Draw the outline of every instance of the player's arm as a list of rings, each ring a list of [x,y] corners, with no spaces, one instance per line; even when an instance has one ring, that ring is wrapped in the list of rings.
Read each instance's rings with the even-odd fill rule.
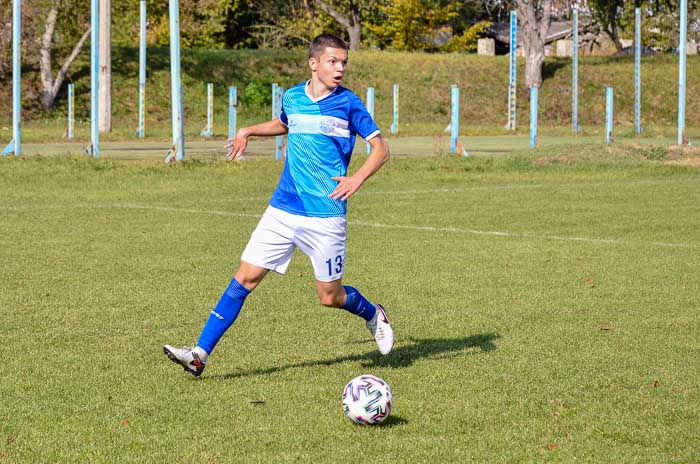
[[[282,123],[279,118],[255,125],[246,127],[239,129],[234,137],[228,140],[224,148],[228,150],[227,157],[232,160],[243,154],[247,147],[249,137],[254,136],[275,136],[287,134],[288,130],[287,126]]]
[[[368,141],[371,148],[371,152],[365,161],[357,171],[351,176],[339,176],[331,178],[339,183],[330,195],[331,199],[345,201],[357,191],[363,184],[366,180],[379,170],[390,157],[390,153],[387,141],[380,133]]]

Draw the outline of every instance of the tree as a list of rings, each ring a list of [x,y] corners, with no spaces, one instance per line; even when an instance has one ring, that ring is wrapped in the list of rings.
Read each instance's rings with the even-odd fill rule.
[[[56,0],[51,4],[46,18],[44,32],[41,37],[39,52],[39,60],[41,83],[41,101],[44,109],[48,109],[52,107],[57,94],[61,87],[70,66],[78,55],[90,34],[91,27],[88,27],[73,48],[70,54],[64,60],[54,80],[52,72],[52,54],[54,47],[54,37],[56,30],[57,19],[59,14],[60,0]]]
[[[352,50],[359,50],[361,41],[361,32],[362,24],[360,12],[360,4],[354,1],[347,2],[343,11],[339,8],[333,7],[323,0],[313,0],[316,5],[323,11],[330,16],[347,31],[349,38],[349,48]]]
[[[552,5],[552,0],[517,0],[518,20],[518,27],[521,34],[526,60],[526,83],[528,87],[541,87],[542,83],[542,67],[545,57],[545,43],[549,28],[551,19]]]
[[[225,44],[224,34],[226,30],[227,13],[234,7],[234,0],[179,0],[180,31],[181,45],[187,47],[223,48]],[[156,44],[161,45],[169,44],[169,32],[168,1],[160,1],[148,0],[149,24],[153,25],[151,29],[154,35]],[[137,4],[137,0],[129,0]]]
[[[456,4],[448,4],[444,7],[432,0],[396,0],[378,9],[387,17],[378,24],[369,24],[368,29],[380,40],[380,45],[400,50],[417,50],[436,47],[430,43],[430,39],[434,32],[458,16]]]
[[[598,25],[610,38],[613,42],[617,51],[621,51],[623,47],[621,42],[620,35],[619,18],[623,11],[624,7],[624,0],[591,0],[589,6]],[[632,12],[635,10],[632,7]]]

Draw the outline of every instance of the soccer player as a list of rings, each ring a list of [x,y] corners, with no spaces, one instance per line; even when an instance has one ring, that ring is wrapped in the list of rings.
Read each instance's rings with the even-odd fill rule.
[[[243,155],[250,136],[273,136],[289,134],[285,164],[280,180],[265,211],[242,254],[239,268],[206,322],[195,347],[176,348],[167,344],[163,347],[164,353],[187,372],[195,376],[201,375],[216,344],[238,316],[248,294],[256,288],[270,270],[284,275],[296,247],[309,257],[315,274],[317,295],[321,304],[328,307],[341,308],[365,320],[382,354],[388,354],[393,346],[393,331],[382,305],[370,302],[356,288],[342,285],[341,280],[345,269],[346,249],[346,218],[347,200],[390,158],[388,146],[377,126],[357,95],[341,85],[348,61],[348,47],[340,37],[324,33],[312,40],[308,57],[311,79],[293,87],[284,93],[281,116],[270,121],[240,129],[225,146],[231,161]],[[371,152],[356,172],[350,176],[347,171],[357,134],[370,144]]]

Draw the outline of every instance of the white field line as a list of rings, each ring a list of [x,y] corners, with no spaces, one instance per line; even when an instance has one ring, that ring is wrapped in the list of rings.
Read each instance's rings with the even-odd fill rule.
[[[632,245],[648,245],[660,247],[679,248],[700,248],[700,245],[684,243],[649,242],[645,241],[633,241],[617,239],[608,239],[585,237],[577,237],[546,235],[527,233],[514,233],[498,231],[490,231],[466,229],[451,227],[417,226],[405,225],[395,225],[363,222],[359,221],[347,221],[350,225],[367,227],[432,232],[442,232],[464,234],[496,236],[514,238],[520,238],[551,241],[572,241],[603,244]]]
[[[550,183],[546,184],[503,184],[463,187],[420,189],[386,190],[362,190],[357,193],[359,195],[400,195],[448,193],[459,193],[472,191],[495,190],[511,190],[548,188],[552,189],[582,187],[615,186],[648,186],[668,184],[680,185],[681,184],[686,184],[698,185],[698,180],[687,180],[679,181],[676,179],[667,179],[662,180],[631,180],[627,181],[623,180],[613,181],[585,182],[554,184]]]
[[[432,232],[490,236],[547,241],[560,241],[579,242],[597,244],[622,245],[643,245],[670,248],[688,248],[693,249],[700,248],[700,245],[685,243],[634,241],[618,239],[609,239],[589,237],[562,236],[527,233],[516,233],[497,231],[467,229],[456,227],[442,227],[376,223],[352,220],[348,221],[348,225],[384,229],[403,230],[421,232]],[[231,212],[227,211],[194,209],[136,204],[114,204],[110,205],[91,205],[59,206],[44,208],[0,207],[5,210],[14,209],[18,210],[27,209],[57,209],[64,208],[87,209],[98,209],[102,208],[115,209],[148,210],[184,214],[198,214],[227,217],[241,217],[259,219],[261,214]]]

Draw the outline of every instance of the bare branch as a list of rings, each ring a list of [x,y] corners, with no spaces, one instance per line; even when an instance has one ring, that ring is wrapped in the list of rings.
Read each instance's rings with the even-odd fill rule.
[[[77,57],[85,43],[90,35],[91,31],[91,26],[89,26],[73,49],[71,53],[65,60],[57,75],[53,88],[53,92],[54,96],[57,94],[64,80],[68,70],[70,66]]]
[[[353,28],[353,25],[348,17],[340,13],[333,9],[326,3],[322,0],[313,0],[324,12],[330,16],[340,24],[347,29]]]

